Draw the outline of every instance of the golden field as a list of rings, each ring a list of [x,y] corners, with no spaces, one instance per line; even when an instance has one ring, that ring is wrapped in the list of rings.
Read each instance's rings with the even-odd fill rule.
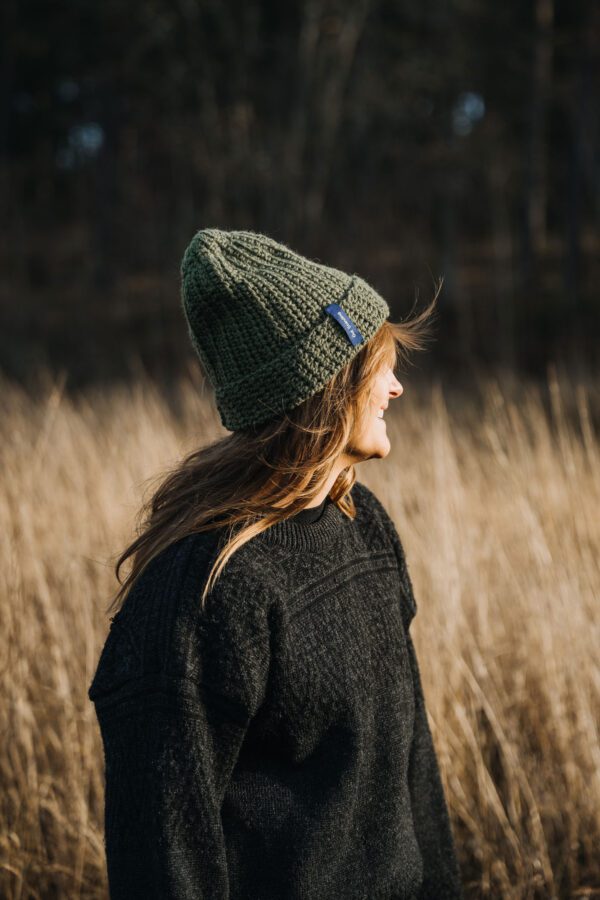
[[[411,374],[401,378],[405,390],[386,416],[392,449],[387,458],[358,465],[357,476],[374,490],[394,518],[404,545],[418,606],[412,629],[468,898],[600,897],[600,444],[598,433],[600,389],[595,382],[576,382],[550,369],[547,382],[539,385],[510,377],[480,378],[470,393],[458,393],[442,380],[419,387]],[[10,900],[107,897],[103,840],[103,765],[100,735],[87,691],[109,625],[106,609],[117,585],[112,564],[133,535],[139,505],[160,475],[184,453],[223,433],[210,396],[193,372],[166,391],[142,376],[133,385],[97,388],[70,396],[63,378],[48,380],[35,399],[10,382],[1,383],[1,558],[0,723],[2,735],[0,799],[0,897]]]

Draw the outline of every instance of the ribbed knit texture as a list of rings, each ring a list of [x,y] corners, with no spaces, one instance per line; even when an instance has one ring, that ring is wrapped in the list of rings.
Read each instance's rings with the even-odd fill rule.
[[[376,332],[391,312],[387,303],[364,279],[308,259],[266,235],[254,232],[207,228],[197,232],[186,249],[181,266],[181,299],[191,342],[214,389],[217,407],[223,426],[232,431],[262,423],[300,404],[326,385]],[[338,303],[365,340],[353,345],[339,322],[324,310],[330,303]]]
[[[249,542],[230,558],[202,613],[198,600],[217,548],[218,532],[187,536],[164,551],[149,565],[113,620],[88,695],[95,705],[103,741],[105,766],[105,840],[111,900],[251,900],[455,900],[463,897],[452,833],[409,627],[417,609],[400,539],[381,502],[358,481],[352,489],[358,517],[351,521],[328,499],[316,522],[299,513]]]

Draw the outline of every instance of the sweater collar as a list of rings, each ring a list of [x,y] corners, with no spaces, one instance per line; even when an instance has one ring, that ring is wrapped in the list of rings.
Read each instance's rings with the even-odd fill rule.
[[[299,521],[303,523],[312,523],[318,520],[321,516],[329,500],[327,496],[325,496],[319,505],[315,507],[307,507],[294,514],[293,518],[298,522]]]
[[[289,517],[271,527],[256,537],[269,545],[278,545],[301,551],[306,550],[317,550],[330,546],[339,534],[348,518],[338,507],[334,502],[326,497],[326,504],[320,517],[314,522],[301,521],[294,516]]]

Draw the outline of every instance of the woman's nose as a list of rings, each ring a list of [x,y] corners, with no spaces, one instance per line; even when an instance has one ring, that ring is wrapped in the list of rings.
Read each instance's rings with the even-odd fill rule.
[[[400,396],[403,392],[403,387],[401,383],[395,378],[390,390],[390,394],[394,397]]]

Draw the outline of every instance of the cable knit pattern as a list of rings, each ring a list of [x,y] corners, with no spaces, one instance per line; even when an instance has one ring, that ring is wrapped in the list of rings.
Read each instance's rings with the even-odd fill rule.
[[[198,601],[210,564],[218,551],[219,532],[190,535],[167,548],[146,569],[113,620],[88,693],[95,706],[103,741],[105,768],[105,842],[111,900],[321,900],[454,900],[463,898],[453,838],[409,628],[416,606],[400,538],[384,507],[366,486],[357,481],[351,489],[358,515],[351,521],[329,499],[316,521],[300,514],[276,525],[241,548],[230,559],[202,611]]]
[[[233,431],[264,422],[296,406],[325,386],[360,350],[366,341],[371,338],[391,313],[387,302],[363,279],[309,259],[264,234],[251,231],[205,228],[194,235],[184,254],[181,265],[181,302],[192,344],[215,391],[216,403],[223,426]],[[353,344],[344,328],[326,310],[331,303],[343,304],[344,318],[358,328],[362,339]]]

